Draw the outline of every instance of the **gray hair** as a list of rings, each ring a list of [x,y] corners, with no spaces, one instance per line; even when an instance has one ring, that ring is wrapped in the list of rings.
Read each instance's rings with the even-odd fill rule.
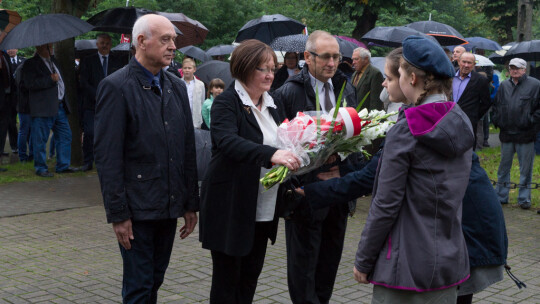
[[[309,52],[316,52],[316,45],[315,45],[317,41],[320,37],[327,36],[333,38],[334,38],[331,34],[325,31],[320,30],[316,30],[310,34],[306,43],[306,45],[305,50]]]
[[[142,34],[143,35],[147,38],[151,38],[152,34],[148,21],[148,18],[144,18],[148,15],[144,15],[140,17],[139,17],[134,24],[132,32],[132,43],[133,47],[137,48],[138,46],[138,36]]]
[[[367,58],[371,59],[371,54],[369,50],[365,48],[361,47],[357,47],[359,48],[354,49],[353,53],[359,53],[359,56],[362,58]]]

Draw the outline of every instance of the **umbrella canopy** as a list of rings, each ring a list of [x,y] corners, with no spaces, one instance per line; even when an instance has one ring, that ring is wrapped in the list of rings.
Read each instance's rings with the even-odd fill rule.
[[[251,20],[244,25],[239,31],[235,40],[237,43],[248,39],[257,39],[269,45],[274,39],[278,37],[302,33],[305,25],[300,22],[279,14],[274,15],[264,15],[259,18]]]
[[[18,12],[10,10],[2,9],[0,9],[0,30],[4,32],[8,33],[17,25],[22,21],[22,19]]]
[[[377,45],[391,47],[399,47],[402,45],[402,41],[409,36],[413,35],[426,37],[434,41],[438,41],[433,37],[425,34],[419,31],[409,27],[401,26],[394,27],[376,27],[371,30],[364,35],[361,39],[365,41],[373,43]]]
[[[119,7],[105,10],[98,13],[88,19],[88,22],[94,26],[94,31],[100,31],[131,34],[134,23],[141,16],[151,13],[155,13],[154,11],[142,8],[128,7]]]
[[[179,48],[191,45],[199,44],[203,43],[209,31],[204,25],[196,20],[192,19],[181,13],[175,13],[157,12],[157,14],[165,17],[171,21],[182,33],[182,36],[178,36],[175,41],[175,45]]]
[[[233,81],[230,70],[230,63],[216,60],[210,60],[198,66],[195,75],[202,81],[207,85],[209,85],[210,81],[215,78],[219,78],[224,81],[226,89]]]
[[[461,34],[455,29],[452,26],[437,22],[433,21],[417,21],[419,22],[414,22],[407,25],[406,26],[414,29],[428,35],[434,36],[437,40],[442,46],[467,44],[467,42]]]
[[[217,45],[207,50],[206,53],[209,56],[214,56],[227,55],[232,53],[235,48],[235,46],[231,45]]]
[[[496,42],[492,40],[486,38],[480,37],[469,37],[464,39],[469,42],[469,43],[463,46],[468,50],[470,50],[474,48],[477,49],[492,50],[496,51],[497,50],[502,50],[502,47]]]
[[[111,51],[116,52],[129,52],[131,48],[131,43],[127,42],[123,42],[125,43],[121,43],[111,49]]]
[[[97,52],[97,50],[96,39],[88,39],[86,40],[76,40],[75,43],[75,57],[78,58],[83,58]]]
[[[86,22],[74,16],[65,14],[48,14],[36,16],[25,21],[14,27],[4,40],[0,46],[1,49],[17,49],[57,42],[83,34],[92,30],[92,26]]]
[[[344,58],[345,57],[352,58],[353,50],[359,47],[354,43],[350,41],[343,39],[339,37],[335,36],[336,39],[338,43],[340,50],[340,52]]]
[[[520,58],[526,61],[540,61],[540,40],[533,40],[527,41],[520,42],[511,47],[506,53],[504,57],[508,60],[515,58]]]
[[[479,67],[488,66],[495,66],[495,65],[491,60],[484,56],[476,54],[474,54],[475,58],[475,66],[481,66]]]
[[[203,62],[210,60],[211,60],[210,56],[207,55],[205,51],[195,46],[185,46],[187,47],[180,48],[179,51],[184,54],[188,56],[199,60]]]
[[[302,34],[296,34],[294,35],[290,35],[278,37],[273,40],[270,45],[272,49],[276,51],[289,52],[304,52],[306,43],[309,36]]]
[[[357,47],[362,47],[367,49],[367,46],[363,43],[353,38],[345,36],[337,36],[337,37],[348,41],[353,43],[357,45]]]
[[[371,57],[371,64],[375,67],[380,70],[384,77],[385,74],[384,69],[386,58],[384,57]]]
[[[504,57],[496,53],[493,53],[488,57],[493,63],[498,64],[504,64],[506,60],[505,61]]]

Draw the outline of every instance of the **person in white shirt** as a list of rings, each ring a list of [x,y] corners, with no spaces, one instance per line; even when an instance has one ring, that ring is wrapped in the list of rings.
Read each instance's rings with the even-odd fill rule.
[[[193,59],[189,58],[184,59],[182,67],[183,75],[182,79],[185,83],[187,88],[190,106],[192,112],[192,116],[193,122],[195,128],[201,128],[203,121],[201,113],[202,105],[205,99],[205,88],[203,82],[195,78],[194,74],[196,70],[196,65]]]

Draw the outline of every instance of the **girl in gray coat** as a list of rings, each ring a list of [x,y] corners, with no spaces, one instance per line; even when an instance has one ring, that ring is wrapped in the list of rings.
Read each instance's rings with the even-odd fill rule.
[[[403,59],[399,68],[400,74],[399,85],[408,102],[400,111],[397,123],[389,130],[375,179],[372,203],[357,251],[354,271],[355,279],[361,283],[374,283],[373,303],[456,303],[457,286],[469,278],[469,263],[467,250],[461,227],[462,200],[468,183],[471,164],[471,156],[474,137],[470,121],[456,103],[446,100],[450,95],[453,67],[440,46],[422,37],[411,36],[403,41]]]

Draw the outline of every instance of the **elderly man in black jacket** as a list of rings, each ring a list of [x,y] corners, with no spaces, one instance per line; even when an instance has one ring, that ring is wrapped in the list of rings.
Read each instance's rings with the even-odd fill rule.
[[[172,250],[178,216],[184,216],[185,224],[180,230],[180,238],[184,239],[192,232],[197,222],[199,203],[193,126],[186,88],[179,78],[162,70],[173,59],[175,32],[171,22],[161,16],[150,14],[138,19],[133,28],[133,43],[137,50],[135,56],[126,67],[105,78],[98,87],[95,121],[94,154],[102,191],[107,220],[112,226],[118,240],[124,264],[123,287],[122,294],[124,303],[156,303],[158,290],[162,283]]]
[[[348,209],[347,204],[338,204],[317,210],[312,210],[308,201],[302,199],[300,203],[286,223],[287,267],[289,292],[293,303],[328,303],[332,293],[334,283],[342,252],[347,221]],[[348,83],[344,74],[337,70],[338,65],[341,57],[336,39],[328,33],[323,31],[315,31],[309,37],[306,46],[305,56],[306,64],[300,73],[292,77],[279,89],[275,92],[274,97],[282,101],[288,118],[292,119],[298,111],[312,111],[316,109],[316,93],[319,97],[322,111],[329,112],[336,104],[340,90],[344,84],[343,100],[347,102],[347,106],[356,106],[356,96],[354,87]],[[315,175],[319,172],[314,172],[301,177],[303,183],[307,184],[318,180]]]

